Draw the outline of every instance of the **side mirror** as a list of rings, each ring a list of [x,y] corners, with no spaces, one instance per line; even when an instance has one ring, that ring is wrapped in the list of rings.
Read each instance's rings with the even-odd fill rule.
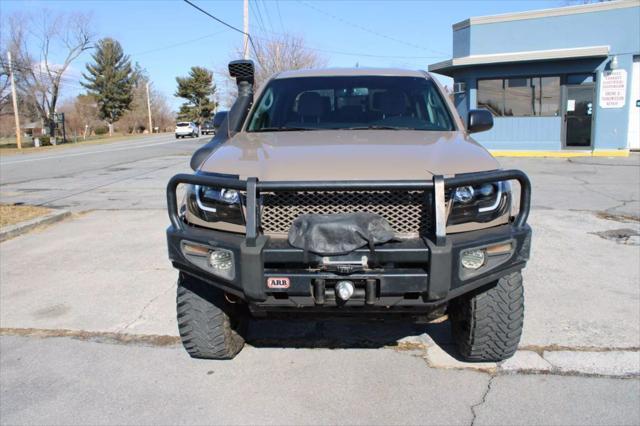
[[[485,131],[491,129],[493,125],[493,118],[492,114],[488,110],[482,109],[475,109],[468,112],[468,120],[467,129],[468,133],[475,133]]]

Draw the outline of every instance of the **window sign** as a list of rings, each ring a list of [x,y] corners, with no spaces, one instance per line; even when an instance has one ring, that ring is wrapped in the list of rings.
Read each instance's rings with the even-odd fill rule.
[[[568,99],[567,104],[567,110],[568,112],[572,112],[575,111],[575,100],[573,99]]]
[[[627,74],[626,70],[620,69],[609,71],[605,71],[600,82],[599,107],[604,108],[622,108],[625,104],[626,90]]]

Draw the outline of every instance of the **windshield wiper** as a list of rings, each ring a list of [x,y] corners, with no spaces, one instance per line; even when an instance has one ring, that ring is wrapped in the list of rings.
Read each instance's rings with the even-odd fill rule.
[[[253,131],[258,132],[278,132],[283,131],[281,132],[288,131],[306,131],[321,130],[317,128],[301,127],[294,127],[282,126],[280,127],[268,127],[260,128]]]
[[[359,126],[339,128],[332,128],[339,130],[416,130],[415,128],[399,126],[377,125],[371,125],[369,126]]]

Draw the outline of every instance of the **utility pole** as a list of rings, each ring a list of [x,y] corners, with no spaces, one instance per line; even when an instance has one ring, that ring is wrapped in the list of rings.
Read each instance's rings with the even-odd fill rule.
[[[22,148],[21,143],[21,136],[19,115],[18,111],[17,102],[16,92],[15,88],[14,75],[12,65],[12,61],[11,52],[7,51],[9,71],[10,75],[11,88],[12,94],[14,115],[15,119],[16,131],[16,136],[17,148],[20,149]]]
[[[249,37],[248,39],[249,31],[249,5],[248,0],[244,0],[243,15],[243,33],[244,31],[243,40],[243,59],[249,59]]]
[[[150,102],[149,88],[149,84],[147,81],[146,86],[147,102],[148,110],[149,130],[150,133],[153,133],[152,120]]]

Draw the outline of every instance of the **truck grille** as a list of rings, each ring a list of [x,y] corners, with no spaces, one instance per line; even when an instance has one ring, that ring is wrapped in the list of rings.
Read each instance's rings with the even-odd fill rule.
[[[287,234],[292,223],[301,214],[330,214],[364,212],[375,213],[385,218],[394,229],[398,238],[414,238],[428,232],[431,227],[431,216],[425,191],[413,191],[400,190],[396,191],[311,191],[262,193],[261,227],[265,234]]]

